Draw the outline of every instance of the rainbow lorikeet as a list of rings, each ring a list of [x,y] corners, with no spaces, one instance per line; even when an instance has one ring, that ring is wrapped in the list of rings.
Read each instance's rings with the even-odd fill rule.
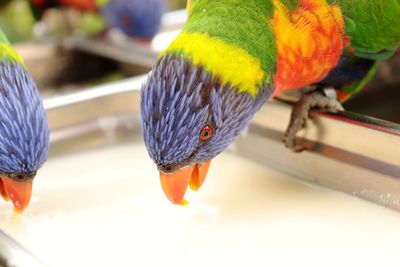
[[[43,13],[48,8],[63,7],[70,7],[84,11],[99,12],[109,28],[117,28],[125,34],[130,37],[142,40],[151,40],[158,31],[160,27],[162,14],[164,11],[164,5],[162,0],[31,0],[33,12],[36,18],[40,19]]]
[[[49,134],[46,114],[37,88],[32,78],[28,72],[22,60],[15,50],[11,47],[4,33],[0,29],[0,103],[1,107],[0,116],[0,193],[5,200],[11,199],[17,211],[23,211],[29,203],[32,190],[32,183],[37,171],[45,161],[47,156],[49,144]]]
[[[161,53],[141,91],[141,109],[144,140],[150,156],[159,169],[162,187],[170,201],[176,204],[184,203],[184,195],[189,185],[196,191],[203,182],[212,159],[232,143],[267,99],[284,92],[312,85],[317,89],[303,95],[295,107],[290,124],[285,136],[286,145],[296,151],[295,135],[310,107],[318,106],[334,110],[341,109],[340,102],[357,92],[374,73],[376,60],[387,58],[396,51],[400,36],[400,6],[399,0],[251,0],[222,0],[218,1],[194,0],[188,2],[188,19],[182,31],[166,50]],[[330,93],[326,88],[333,88]]]

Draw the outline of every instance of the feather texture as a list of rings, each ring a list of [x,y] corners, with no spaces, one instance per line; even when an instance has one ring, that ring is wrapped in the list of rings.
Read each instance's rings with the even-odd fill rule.
[[[194,67],[185,59],[172,55],[166,55],[160,59],[148,78],[147,82],[143,85],[141,93],[141,117],[145,143],[150,156],[158,166],[172,165],[176,167],[208,160],[220,153],[235,139],[248,123],[250,119],[266,100],[270,91],[264,90],[254,97],[246,93],[240,93],[226,85],[222,85],[201,67]],[[201,142],[199,138],[201,130],[208,122],[216,129],[213,136],[208,142]]]
[[[400,7],[400,0],[339,0],[333,1],[329,1],[336,4],[341,7],[340,8],[345,20],[346,29],[346,33],[350,38],[350,44],[354,51],[355,55],[365,58],[373,59],[386,58],[393,54],[399,44],[400,38]]]
[[[187,6],[189,13],[188,19],[179,36],[160,56],[147,81],[142,88],[141,102],[142,124],[145,142],[150,156],[162,171],[171,165],[173,172],[183,166],[206,162],[222,152],[240,133],[267,98],[274,94],[317,83],[327,86],[335,86],[345,98],[357,91],[373,75],[376,58],[385,56],[399,44],[400,15],[398,11],[399,0],[378,1],[370,0],[222,0],[218,1],[200,0],[190,0]],[[199,137],[203,128],[213,130],[213,136],[202,143]],[[375,43],[371,42],[375,38],[382,38]]]
[[[45,162],[47,155],[49,143],[49,137],[46,114],[37,88],[31,77],[24,67],[20,63],[21,59],[15,60],[12,58],[17,54],[10,46],[5,50],[6,42],[2,41],[0,65],[0,105],[1,109],[0,116],[0,173],[4,174],[21,173],[34,173]],[[11,55],[6,55],[8,51],[12,51]]]
[[[227,50],[241,49],[260,64],[263,73],[262,82],[254,83],[254,87],[263,88],[263,82],[268,82],[272,77],[275,82],[275,94],[313,84],[318,83],[336,67],[345,48],[358,57],[370,59],[386,58],[394,52],[399,42],[400,36],[400,28],[394,25],[400,25],[400,1],[396,0],[381,1],[377,0],[254,0],[247,1],[231,0],[218,1],[192,0],[188,2],[189,18],[176,42],[185,35],[195,36],[199,34],[207,36],[212,42],[183,41],[177,46],[175,41],[165,52],[184,56],[184,57],[203,67],[213,75],[234,87],[240,83],[230,78],[231,74],[214,71],[218,69],[228,69],[232,66],[243,64],[240,59],[227,53],[216,52],[200,56],[204,59],[217,58],[211,67],[198,58],[198,51],[213,50],[217,41],[225,43]],[[239,91],[254,93],[254,89],[249,89],[239,84]],[[237,74],[233,75],[242,81],[246,79]],[[247,71],[257,69],[246,67]],[[188,52],[188,47],[194,47]],[[230,60],[230,64],[225,63]]]

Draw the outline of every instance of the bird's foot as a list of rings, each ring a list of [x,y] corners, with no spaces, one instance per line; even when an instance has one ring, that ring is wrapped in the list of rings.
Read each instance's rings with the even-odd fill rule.
[[[321,111],[334,112],[341,111],[345,110],[341,104],[337,99],[336,91],[332,88],[325,88],[323,89],[319,89],[310,93],[304,93],[301,97],[299,101],[293,107],[289,124],[284,135],[283,141],[286,147],[290,149],[294,152],[301,152],[307,148],[303,145],[296,143],[296,134],[301,128],[305,127],[307,119],[309,116],[311,109],[316,108]]]

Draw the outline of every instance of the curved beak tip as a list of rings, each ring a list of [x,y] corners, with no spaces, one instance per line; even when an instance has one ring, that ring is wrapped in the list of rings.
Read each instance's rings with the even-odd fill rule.
[[[164,192],[169,200],[174,204],[186,206],[189,202],[183,198],[189,185],[192,190],[196,191],[200,188],[204,181],[208,171],[211,161],[207,161],[202,164],[196,164],[193,166],[187,166],[183,167],[172,173],[166,173],[160,172],[160,181]]]
[[[19,182],[7,177],[0,177],[0,192],[5,200],[11,200],[13,203],[15,211],[21,213],[24,211],[29,204],[31,197],[32,192],[33,178],[22,182]]]
[[[160,172],[160,181],[164,192],[169,200],[174,204],[182,204],[184,201],[184,196],[186,192],[190,179],[190,175],[193,169],[189,167],[185,167],[178,170],[173,173],[166,173]]]

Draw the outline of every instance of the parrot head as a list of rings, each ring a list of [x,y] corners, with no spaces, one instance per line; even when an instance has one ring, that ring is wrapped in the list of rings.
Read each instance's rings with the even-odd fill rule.
[[[100,12],[107,23],[109,27],[118,29],[128,36],[140,40],[151,40],[158,31],[161,23],[161,17],[164,9],[163,0],[110,0],[107,4],[100,8]]]
[[[32,183],[36,173],[46,159],[49,143],[49,137],[47,121],[43,105],[41,101],[37,87],[25,68],[15,61],[11,61],[4,58],[0,62],[0,104],[1,108],[0,115],[0,192],[5,200],[11,199],[17,211],[23,211],[29,203],[32,190]]]
[[[184,195],[189,185],[192,190],[198,190],[205,179],[211,160],[233,142],[267,98],[267,90],[261,90],[255,97],[247,93],[242,93],[228,85],[221,84],[216,78],[211,76],[205,69],[199,66],[195,66],[189,61],[180,56],[167,54],[159,59],[142,88],[141,95],[141,116],[144,139],[149,155],[158,167],[162,187],[169,200],[176,205],[185,203]]]

